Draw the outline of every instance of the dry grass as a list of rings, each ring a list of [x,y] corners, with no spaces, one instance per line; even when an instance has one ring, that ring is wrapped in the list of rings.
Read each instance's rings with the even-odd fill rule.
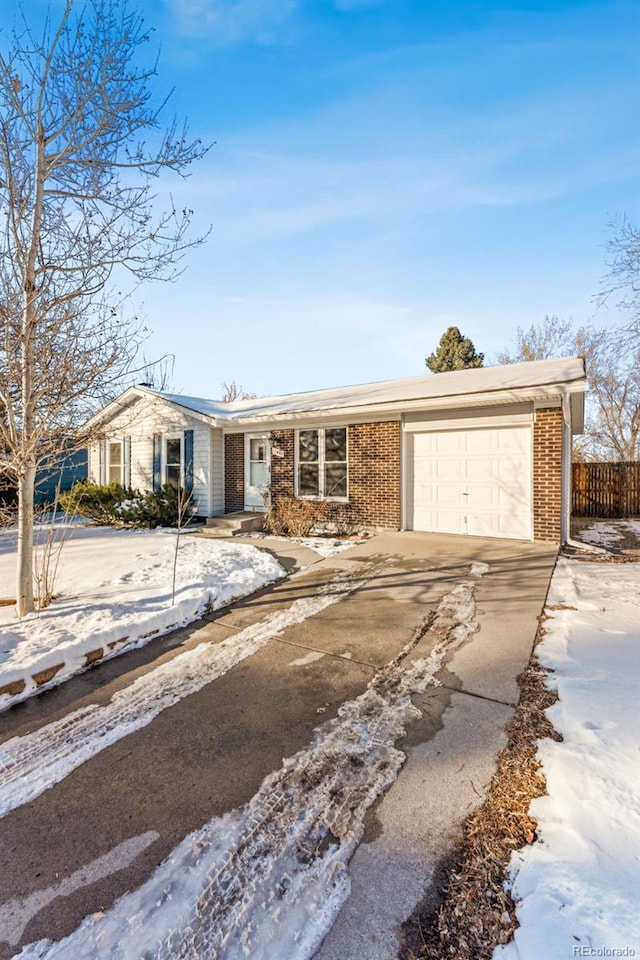
[[[605,546],[611,556],[604,558],[597,556],[585,556],[577,550],[567,552],[577,554],[579,559],[585,559],[598,562],[602,562],[605,558],[607,562],[637,562],[640,558],[640,531],[632,527],[626,520],[607,519],[600,520],[592,518],[571,518],[571,536],[573,540],[578,542],[583,541],[584,532],[592,529],[600,524],[615,529],[616,537],[609,540],[607,544],[600,544]],[[589,549],[585,540],[585,549]]]
[[[522,694],[512,721],[507,729],[509,742],[500,755],[485,801],[465,822],[463,838],[445,882],[442,905],[437,915],[414,915],[406,925],[405,945],[399,956],[404,960],[489,960],[496,946],[510,941],[517,926],[514,903],[504,888],[507,867],[513,852],[536,839],[536,823],[528,813],[531,800],[546,793],[546,784],[536,755],[538,739],[546,737],[561,740],[543,712],[557,700],[556,694],[548,690],[544,682],[546,672],[533,653],[528,666],[519,679]]]

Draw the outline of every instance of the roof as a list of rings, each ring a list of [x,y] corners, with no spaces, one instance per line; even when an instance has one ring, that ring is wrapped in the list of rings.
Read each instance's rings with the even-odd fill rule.
[[[386,403],[434,399],[499,391],[512,391],[533,387],[586,383],[584,360],[578,357],[565,358],[479,368],[387,381],[285,395],[229,402],[217,401],[166,393],[160,394],[167,400],[215,419],[239,421],[256,417],[274,416]]]
[[[356,411],[360,408],[397,408],[405,404],[415,409],[423,401],[425,406],[442,406],[442,401],[449,398],[459,403],[482,397],[483,402],[505,402],[530,396],[582,392],[586,389],[585,363],[582,357],[568,357],[426,375],[418,377],[275,396],[228,402],[157,391],[142,387],[132,388],[102,411],[95,419],[106,419],[136,394],[156,396],[221,426],[249,422],[293,417],[321,411]]]

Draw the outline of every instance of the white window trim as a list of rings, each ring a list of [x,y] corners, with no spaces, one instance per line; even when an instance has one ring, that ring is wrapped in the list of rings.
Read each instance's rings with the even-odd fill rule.
[[[185,473],[184,450],[184,432],[170,432],[162,435],[161,454],[161,473],[163,486],[169,482],[167,472],[168,463],[167,458],[167,443],[171,440],[180,440],[180,467],[179,486],[184,489]]]
[[[296,429],[294,439],[295,443],[294,454],[294,492],[297,499],[306,500],[336,502],[345,503],[349,502],[349,430],[347,425],[330,426],[322,427],[308,427]],[[325,430],[344,429],[346,433],[346,443],[347,491],[346,496],[326,496],[324,492],[325,484],[325,444],[324,440]],[[317,431],[318,435],[319,458],[317,462],[319,467],[319,485],[320,491],[318,495],[303,495],[299,493],[299,436],[300,432],[307,432],[312,430]]]
[[[114,438],[106,440],[105,459],[105,475],[107,484],[114,483],[119,483],[124,486],[124,473],[125,469],[124,456],[125,452],[123,439]],[[111,450],[112,446],[117,444],[120,448],[120,475],[118,480],[111,480]]]

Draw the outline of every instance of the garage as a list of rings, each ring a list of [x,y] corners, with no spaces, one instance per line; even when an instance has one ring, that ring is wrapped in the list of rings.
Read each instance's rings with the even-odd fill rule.
[[[532,441],[530,424],[489,428],[420,430],[416,424],[406,435],[408,528],[423,531],[528,540],[532,539]]]

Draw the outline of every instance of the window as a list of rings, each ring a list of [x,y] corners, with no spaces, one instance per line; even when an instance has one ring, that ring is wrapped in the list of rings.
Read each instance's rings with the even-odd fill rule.
[[[157,433],[153,434],[152,458],[152,489],[157,492],[165,483],[178,488],[182,486],[189,493],[193,491],[194,477],[194,432],[191,428],[180,433],[167,436]]]
[[[324,428],[312,430],[299,430],[297,436],[297,496],[302,497],[337,499],[346,499],[348,494],[347,429],[343,428]]]
[[[166,439],[165,482],[177,489],[181,486],[182,458],[182,440],[178,437]]]
[[[123,483],[123,445],[121,441],[113,441],[108,443],[108,483]]]

